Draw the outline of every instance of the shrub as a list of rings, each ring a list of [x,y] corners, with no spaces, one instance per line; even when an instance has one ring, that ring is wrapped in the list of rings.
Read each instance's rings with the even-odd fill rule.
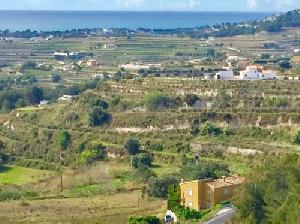
[[[18,200],[24,197],[25,198],[32,198],[37,196],[37,193],[35,192],[25,191],[24,193],[23,191],[11,190],[0,189],[0,201],[17,200]]]
[[[155,173],[152,170],[145,166],[140,166],[135,172],[133,178],[136,182],[138,182],[147,183],[150,177],[156,177]]]
[[[180,105],[182,102],[180,98],[175,98],[173,99],[166,96],[159,92],[154,92],[147,95],[146,96],[144,101],[146,106],[149,110],[154,111],[170,108],[174,108]]]
[[[159,224],[160,222],[159,218],[158,218],[154,216],[133,216],[129,218],[128,224]]]
[[[84,164],[89,164],[95,161],[104,159],[105,158],[104,147],[100,144],[98,144],[91,147],[93,148],[85,150],[80,154],[80,162]]]
[[[207,212],[208,211],[197,211],[193,209],[187,208],[181,207],[183,206],[178,205],[173,211],[173,213],[174,211],[179,219],[190,220],[195,219],[193,220],[198,220],[202,218]]]
[[[197,95],[191,94],[187,94],[184,99],[184,101],[185,101],[187,105],[191,107],[191,106],[195,105],[196,102],[200,100],[200,99]]]
[[[154,145],[150,145],[148,149],[152,151],[156,151],[160,152],[164,150],[164,145],[160,144],[152,144]]]
[[[41,160],[27,159],[21,158],[17,158],[14,164],[17,166],[29,168],[33,168],[43,170],[55,171],[57,170],[57,166],[55,164],[48,162],[43,161]]]
[[[222,134],[222,129],[218,127],[211,123],[208,122],[204,124],[201,129],[200,132],[201,135],[214,135],[216,136]]]
[[[142,166],[151,167],[152,165],[153,159],[154,158],[148,155],[149,154],[141,153],[143,154],[136,155],[133,157],[132,162],[133,167],[137,168]]]
[[[71,141],[71,136],[68,131],[63,130],[61,131],[57,134],[57,143],[59,146],[61,150],[65,150],[70,146],[72,139]]]
[[[72,123],[77,121],[81,118],[80,117],[77,113],[73,112],[71,112],[67,114],[66,115],[64,119],[65,123]]]
[[[296,144],[300,144],[300,131],[298,131],[292,135],[292,142]]]

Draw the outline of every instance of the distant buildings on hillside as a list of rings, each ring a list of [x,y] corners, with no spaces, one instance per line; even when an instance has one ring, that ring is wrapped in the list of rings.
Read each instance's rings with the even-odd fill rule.
[[[161,67],[161,64],[150,64],[134,63],[128,63],[130,64],[125,64],[119,65],[119,68],[122,68],[126,70],[138,71],[138,70],[142,69],[159,68]]]
[[[265,70],[263,66],[259,66],[254,65],[250,66],[247,66],[245,70],[241,71],[240,70],[239,76],[235,76],[233,70],[230,68],[227,69],[222,71],[217,72],[215,76],[214,75],[214,79],[219,80],[278,80],[279,78],[276,73],[275,71],[269,70]]]
[[[98,67],[99,66],[99,62],[97,60],[91,59],[87,61],[87,66],[90,67]]]

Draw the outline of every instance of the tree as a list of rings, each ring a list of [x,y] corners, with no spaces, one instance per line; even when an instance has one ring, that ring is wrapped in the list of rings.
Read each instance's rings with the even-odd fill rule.
[[[27,69],[36,69],[37,66],[35,62],[25,62],[21,67],[22,70]]]
[[[3,149],[5,148],[5,144],[1,139],[0,142],[0,165],[1,165],[4,159],[4,154]]]
[[[28,103],[32,105],[33,104],[39,104],[43,99],[43,90],[35,86],[34,87],[30,87],[26,89],[26,98]]]
[[[137,168],[142,166],[151,167],[151,165],[152,167],[153,157],[149,156],[148,154],[143,153],[141,154],[135,155],[132,160],[132,164],[134,168]]]
[[[91,113],[89,115],[89,125],[92,127],[100,126],[105,124],[109,123],[111,119],[111,115],[108,113],[99,108],[93,108]]]
[[[214,60],[216,56],[215,54],[215,50],[213,48],[209,48],[208,50],[207,48],[207,57],[212,60]]]
[[[191,94],[187,94],[184,99],[184,101],[185,101],[187,105],[191,107],[191,106],[195,105],[196,102],[200,100],[200,99],[197,95]]]
[[[287,70],[291,68],[292,68],[291,62],[288,60],[286,59],[279,62],[280,67]]]
[[[139,153],[140,152],[140,148],[141,146],[139,140],[130,138],[131,139],[129,139],[125,142],[124,147],[129,155],[135,155]]]
[[[52,74],[51,77],[51,81],[55,83],[59,82],[61,80],[61,76],[58,74]]]
[[[61,150],[67,150],[70,145],[72,141],[71,139],[71,135],[67,131],[63,130],[59,132],[57,136],[57,142]]]
[[[147,190],[148,194],[153,197],[162,198],[167,198],[168,190],[169,186],[174,185],[178,185],[178,179],[172,176],[168,176],[170,177],[163,177],[159,178],[153,177],[149,178]]]
[[[250,177],[247,178],[247,183],[244,184],[240,190],[239,196],[234,199],[234,203],[238,209],[238,223],[252,223],[257,224],[270,223],[279,224],[283,223],[298,224],[300,216],[299,213],[300,203],[300,179],[299,175],[300,171],[300,159],[299,155],[289,155],[271,156],[255,167]]]

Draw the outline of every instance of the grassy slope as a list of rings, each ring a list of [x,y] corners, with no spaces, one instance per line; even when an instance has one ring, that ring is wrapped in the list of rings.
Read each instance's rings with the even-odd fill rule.
[[[49,175],[52,173],[49,171],[45,171],[20,167],[12,166],[0,166],[0,184],[11,184],[20,185],[32,182],[36,182],[37,181],[42,177],[44,177]]]

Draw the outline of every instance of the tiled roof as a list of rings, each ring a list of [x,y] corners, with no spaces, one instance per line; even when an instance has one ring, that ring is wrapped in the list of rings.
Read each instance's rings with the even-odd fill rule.
[[[207,184],[215,188],[217,188],[229,186],[242,184],[245,180],[245,178],[243,177],[236,176],[232,176],[230,177],[225,177],[221,179],[214,180],[209,182],[207,182]]]

